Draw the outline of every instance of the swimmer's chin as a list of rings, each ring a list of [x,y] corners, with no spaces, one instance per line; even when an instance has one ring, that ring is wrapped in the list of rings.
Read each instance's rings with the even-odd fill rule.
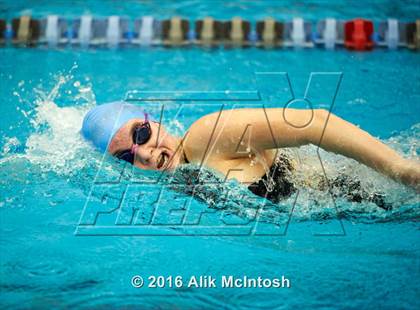
[[[171,172],[177,169],[181,164],[179,159],[180,158],[176,159],[174,154],[171,154],[167,161],[164,165],[160,170],[165,171]]]

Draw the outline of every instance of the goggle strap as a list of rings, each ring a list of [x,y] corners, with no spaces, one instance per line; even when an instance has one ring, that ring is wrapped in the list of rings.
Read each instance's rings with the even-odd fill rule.
[[[136,151],[138,147],[138,144],[133,144],[131,148],[131,154],[135,154]]]

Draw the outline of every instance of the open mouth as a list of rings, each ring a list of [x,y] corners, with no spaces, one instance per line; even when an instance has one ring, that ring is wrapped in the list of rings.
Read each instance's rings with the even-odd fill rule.
[[[169,155],[167,154],[168,153],[162,152],[159,158],[158,164],[157,165],[157,169],[161,169],[162,167],[166,167],[167,164],[169,159]]]

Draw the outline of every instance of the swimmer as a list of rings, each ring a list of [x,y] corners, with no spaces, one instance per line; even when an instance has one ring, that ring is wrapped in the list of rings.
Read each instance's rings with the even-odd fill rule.
[[[186,163],[192,163],[212,168],[228,178],[236,178],[240,183],[249,184],[248,188],[255,194],[276,202],[294,192],[296,188],[287,176],[295,170],[288,157],[278,151],[283,148],[296,147],[312,144],[325,150],[351,158],[395,180],[420,191],[420,164],[416,161],[405,159],[392,149],[358,127],[323,109],[310,110],[281,108],[223,110],[203,116],[194,122],[183,138],[173,136],[159,123],[151,119],[149,114],[139,106],[123,102],[114,102],[97,106],[88,112],[83,122],[82,133],[85,138],[90,141],[102,152],[106,152],[141,169],[149,170],[170,171]],[[369,196],[362,189],[355,197],[354,188],[360,189],[360,182],[344,176],[331,181],[330,186],[342,187],[345,182],[349,187],[342,193],[352,201],[368,200],[386,208],[378,195]]]

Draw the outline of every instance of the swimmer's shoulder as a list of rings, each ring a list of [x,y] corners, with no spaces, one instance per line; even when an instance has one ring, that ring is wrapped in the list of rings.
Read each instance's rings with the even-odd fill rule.
[[[236,153],[237,146],[242,135],[242,131],[246,126],[250,118],[255,117],[256,113],[263,113],[263,109],[234,109],[230,110],[218,111],[203,116],[198,119],[191,125],[186,134],[183,145],[185,153],[189,161],[202,160],[204,155],[219,160],[227,160],[239,157]],[[246,153],[241,157],[248,157]]]
[[[220,138],[214,130],[218,115],[216,112],[205,116],[199,119],[190,127],[184,140],[183,147],[185,155],[190,163],[199,164],[216,170],[230,179],[234,178],[241,182],[253,182],[258,179],[268,171],[274,160],[276,154],[276,150],[261,150],[258,155],[251,152],[248,157],[245,153],[232,159],[231,152],[224,153],[224,147],[218,143],[214,143],[217,138]],[[232,141],[229,139],[225,139],[225,143],[232,144],[235,149],[240,141]]]
[[[217,121],[217,113],[212,113],[203,116],[196,120],[190,127],[187,132],[184,140],[183,145],[184,152],[190,162],[200,162],[210,147],[210,143],[214,140],[213,136],[215,125]]]
[[[220,135],[228,125],[234,125],[230,123],[233,121],[235,128],[238,123],[244,123],[247,117],[248,119],[251,111],[258,111],[258,109],[233,109],[229,110],[218,111],[202,116],[193,123],[188,130],[188,135],[185,140],[186,144],[191,150],[195,150],[201,153],[208,147],[210,147],[212,143],[219,141]],[[228,141],[222,141],[221,149],[225,145],[232,144]]]

